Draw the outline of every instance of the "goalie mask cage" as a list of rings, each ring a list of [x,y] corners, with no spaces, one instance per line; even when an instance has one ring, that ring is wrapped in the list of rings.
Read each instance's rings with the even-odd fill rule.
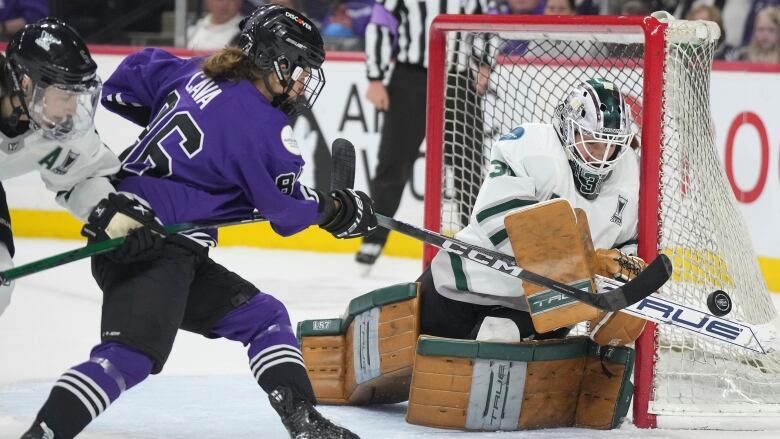
[[[595,75],[617,83],[627,100],[640,141],[641,173],[639,255],[649,261],[661,250],[672,258],[675,273],[660,294],[705,311],[707,295],[718,288],[729,292],[735,304],[729,318],[760,325],[774,320],[777,314],[760,272],[748,232],[722,168],[715,144],[709,109],[710,69],[719,31],[715,23],[682,21],[664,17],[439,16],[435,18],[430,31],[429,55],[425,227],[452,235],[466,222],[479,185],[487,173],[491,144],[523,122],[550,122],[556,105],[573,85]],[[759,354],[667,326],[649,324],[637,344],[633,422],[640,427],[751,429],[780,423],[780,354]],[[482,98],[475,91],[475,79],[482,75],[488,91]],[[426,246],[424,257],[428,263],[437,250]]]

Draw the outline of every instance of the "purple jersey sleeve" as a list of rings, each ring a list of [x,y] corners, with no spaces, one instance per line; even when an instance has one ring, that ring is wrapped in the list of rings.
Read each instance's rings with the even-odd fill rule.
[[[104,106],[111,111],[141,126],[146,126],[149,122],[152,114],[156,112],[155,106],[161,101],[162,86],[170,76],[193,61],[178,58],[163,50],[154,48],[147,48],[126,57],[120,64],[104,85],[101,101]]]
[[[318,210],[318,204],[315,200],[307,201],[295,196],[293,192],[297,177],[294,172],[284,172],[295,168],[295,163],[275,161],[273,168],[265,166],[260,156],[253,154],[233,157],[228,165],[235,181],[241,188],[261,215],[268,219],[276,232],[283,236],[289,236],[317,223],[319,215]]]
[[[238,149],[239,153],[227,157],[226,169],[230,169],[229,174],[242,189],[256,209],[270,221],[275,231],[284,236],[294,234],[309,226],[317,223],[319,216],[316,198],[303,189],[298,181],[304,165],[293,131],[284,114],[270,107],[263,112],[254,107],[243,109],[249,114],[254,113],[264,122],[261,126],[257,125],[251,129],[237,130],[231,131],[239,135],[234,139],[225,139],[229,142],[243,142],[246,146]]]

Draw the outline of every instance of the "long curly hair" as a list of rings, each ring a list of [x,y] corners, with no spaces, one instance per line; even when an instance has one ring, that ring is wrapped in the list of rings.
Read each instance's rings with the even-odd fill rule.
[[[262,79],[264,73],[257,68],[251,60],[237,47],[225,47],[208,57],[204,62],[202,68],[205,75],[216,80],[227,80],[237,82],[245,79],[254,82]]]

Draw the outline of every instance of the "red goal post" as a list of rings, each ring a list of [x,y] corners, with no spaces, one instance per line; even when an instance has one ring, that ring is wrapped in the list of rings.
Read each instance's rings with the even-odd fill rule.
[[[727,182],[714,143],[709,106],[709,76],[719,31],[715,23],[678,21],[667,16],[651,17],[476,16],[442,15],[435,18],[430,29],[426,153],[425,228],[452,234],[463,226],[488,165],[489,149],[498,136],[525,122],[550,122],[554,106],[573,84],[595,74],[618,84],[629,102],[641,143],[641,180],[638,255],[649,261],[661,250],[672,258],[676,275],[660,293],[703,310],[707,292],[722,288],[731,294],[736,306],[730,317],[755,324],[774,321],[777,316],[760,273],[747,230]],[[676,330],[649,324],[637,345],[633,422],[639,427],[717,427],[729,413],[761,419],[780,414],[780,357],[775,354],[758,359],[738,349],[690,337]],[[484,97],[476,92],[479,75],[486,75],[488,92]],[[437,250],[426,245],[424,259],[427,265]]]

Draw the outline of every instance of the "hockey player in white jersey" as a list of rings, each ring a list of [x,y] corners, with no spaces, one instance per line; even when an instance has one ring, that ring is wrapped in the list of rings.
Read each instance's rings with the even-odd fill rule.
[[[634,254],[636,248],[639,183],[638,156],[631,146],[634,135],[629,111],[617,85],[602,79],[591,79],[574,87],[556,109],[552,123],[530,123],[522,125],[500,139],[492,148],[490,169],[482,185],[467,226],[455,235],[459,240],[511,255],[512,245],[504,224],[505,215],[523,207],[558,198],[568,199],[572,207],[586,211],[594,246],[598,249],[620,249],[623,253]],[[508,318],[516,323],[523,338],[561,338],[569,332],[567,326],[541,335],[536,331],[529,315],[527,301],[517,299],[523,295],[522,285],[515,279],[501,274],[490,268],[441,250],[419,280],[422,284],[421,333],[452,338],[475,338],[482,320],[488,316]],[[641,260],[613,251],[600,253],[622,261],[642,264]]]
[[[84,42],[73,28],[55,18],[46,18],[24,27],[11,38],[4,57],[0,54],[0,76],[2,87],[0,94],[0,181],[38,170],[46,187],[56,193],[56,200],[78,218],[85,220],[99,201],[115,191],[107,178],[119,170],[119,161],[109,148],[103,144],[95,130],[93,120],[101,89],[101,82],[96,73],[96,66]],[[0,226],[0,269],[12,268],[13,244],[5,193],[0,191],[2,208]],[[0,314],[9,303],[13,284],[0,286]]]

